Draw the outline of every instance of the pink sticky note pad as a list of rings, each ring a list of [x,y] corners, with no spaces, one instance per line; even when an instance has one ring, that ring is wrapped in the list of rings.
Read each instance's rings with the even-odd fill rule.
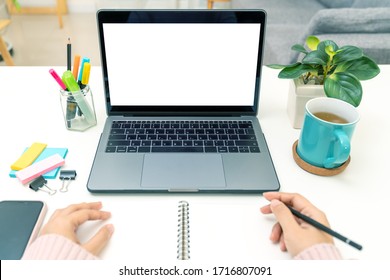
[[[58,154],[55,154],[31,165],[17,172],[16,171],[16,176],[20,181],[23,184],[33,180],[41,175],[46,173],[58,167],[63,165],[65,162],[64,158]]]

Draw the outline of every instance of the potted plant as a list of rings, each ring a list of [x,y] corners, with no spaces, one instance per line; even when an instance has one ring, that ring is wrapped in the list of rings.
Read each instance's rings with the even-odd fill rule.
[[[6,3],[9,9],[13,6],[12,5],[18,10],[22,9],[21,8],[21,6],[18,0],[4,0],[0,1],[0,2],[5,3]]]
[[[19,2],[17,1],[19,0],[12,0],[12,2],[17,9],[19,10],[21,7]]]
[[[309,36],[306,40],[307,50],[303,45],[295,44],[291,49],[302,53],[303,57],[301,61],[289,65],[271,64],[267,66],[276,69],[281,69],[278,77],[284,79],[292,79],[290,87],[287,110],[294,128],[300,128],[303,120],[305,104],[308,100],[317,96],[326,96],[340,99],[351,104],[356,107],[361,103],[363,90],[360,81],[374,78],[380,71],[378,65],[370,58],[364,55],[363,50],[355,46],[347,46],[339,47],[333,40],[328,40],[320,41],[316,36]]]

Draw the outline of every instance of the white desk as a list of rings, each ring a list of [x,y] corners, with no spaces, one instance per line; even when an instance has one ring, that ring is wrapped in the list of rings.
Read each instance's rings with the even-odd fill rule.
[[[102,201],[105,208],[113,213],[110,222],[114,224],[116,229],[112,239],[102,255],[104,259],[133,261],[152,260],[171,262],[176,261],[177,209],[179,200],[186,200],[190,203],[191,261],[217,263],[221,261],[249,261],[289,259],[289,254],[280,252],[278,246],[271,243],[268,238],[273,224],[273,218],[263,216],[258,209],[267,202],[261,195],[134,195],[130,194],[110,195],[93,195],[87,191],[86,184],[95,151],[105,118],[105,111],[100,68],[96,67],[92,69],[90,84],[94,95],[98,121],[98,125],[85,132],[72,132],[65,129],[59,98],[59,88],[48,72],[49,67],[0,67],[0,96],[1,104],[0,117],[2,138],[0,148],[0,199],[45,200],[49,208],[48,218],[56,208],[84,201]],[[361,117],[352,141],[351,163],[343,174],[333,177],[318,177],[301,170],[294,162],[291,151],[292,144],[299,136],[299,131],[291,128],[286,111],[288,81],[277,79],[277,71],[264,68],[260,105],[260,118],[281,184],[281,191],[301,193],[326,212],[333,228],[342,234],[363,245],[364,249],[360,252],[336,239],[336,243],[345,258],[360,259],[385,259],[389,257],[390,245],[387,240],[390,235],[390,223],[388,207],[390,192],[388,159],[390,155],[390,119],[389,115],[390,95],[387,82],[390,75],[390,66],[384,66],[380,75],[372,80],[363,82],[364,96],[359,110]],[[34,192],[8,176],[10,166],[22,152],[25,147],[36,141],[46,143],[51,147],[67,147],[69,151],[64,168],[77,170],[77,179],[70,184],[68,193],[57,193],[53,197],[43,192]],[[91,222],[80,230],[83,238],[87,237],[91,229],[97,228],[102,224]],[[48,182],[49,187],[58,188],[62,185],[59,178]],[[60,74],[66,67],[55,67]]]

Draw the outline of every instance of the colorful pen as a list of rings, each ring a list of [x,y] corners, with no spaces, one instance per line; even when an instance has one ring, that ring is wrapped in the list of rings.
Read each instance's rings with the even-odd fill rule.
[[[63,90],[66,90],[67,87],[66,86],[59,76],[55,71],[54,69],[50,69],[49,72],[60,86]]]
[[[71,72],[72,71],[66,71],[63,73],[62,80],[63,82],[66,86],[69,92],[74,92],[80,91],[80,88],[73,75]]]
[[[90,124],[95,124],[96,122],[93,111],[91,107],[85,99],[85,97],[81,91],[79,86],[72,74],[71,71],[65,71],[62,77],[62,79],[70,92],[72,93],[72,96],[77,104],[77,105]]]
[[[75,79],[77,80],[78,76],[78,73],[80,65],[80,55],[76,55],[74,58],[73,72],[72,72]]]
[[[62,80],[71,94],[67,99],[66,115],[67,125],[69,129],[72,125],[71,120],[75,118],[76,113],[78,109],[78,105],[75,99],[73,94],[74,92],[78,92],[80,89],[71,71],[68,70],[63,73]]]
[[[84,86],[88,84],[89,80],[91,65],[89,62],[85,62],[87,63],[84,63],[84,67],[82,77],[81,84],[84,85]]]
[[[81,82],[82,81],[82,77],[83,73],[84,65],[86,62],[90,62],[90,59],[86,57],[83,57],[80,67],[78,78],[77,80]]]

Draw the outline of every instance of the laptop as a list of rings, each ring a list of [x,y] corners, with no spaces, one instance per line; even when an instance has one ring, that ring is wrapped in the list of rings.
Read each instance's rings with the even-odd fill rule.
[[[259,193],[279,190],[279,181],[257,117],[258,112],[266,12],[259,10],[98,10],[97,17],[107,117],[99,142],[87,184],[89,192],[188,193]]]

